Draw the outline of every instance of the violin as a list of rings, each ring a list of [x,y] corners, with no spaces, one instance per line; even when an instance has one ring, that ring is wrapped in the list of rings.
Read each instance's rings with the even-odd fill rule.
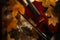
[[[29,0],[25,0],[27,1],[29,5],[27,6],[25,10],[25,14],[32,19],[35,23],[36,24],[37,24],[36,28],[37,28],[43,32],[43,33],[47,33],[46,36],[48,33],[49,37],[50,38],[53,34],[50,30],[48,24],[48,19],[45,14],[44,11],[44,7],[43,7],[41,2],[34,1],[32,4]],[[48,36],[47,35],[47,37],[48,37]]]

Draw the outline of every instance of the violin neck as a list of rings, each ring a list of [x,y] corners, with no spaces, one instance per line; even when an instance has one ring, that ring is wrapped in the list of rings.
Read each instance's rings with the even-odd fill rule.
[[[40,15],[40,13],[31,1],[30,3],[30,0],[26,0],[29,5],[30,8],[33,12],[33,14],[37,19]]]

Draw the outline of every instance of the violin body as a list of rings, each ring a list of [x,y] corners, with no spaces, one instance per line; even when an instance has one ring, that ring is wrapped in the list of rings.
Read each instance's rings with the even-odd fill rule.
[[[51,33],[53,29],[56,30],[56,28],[55,29],[53,28],[54,27],[52,24],[51,25],[48,25],[48,17],[45,15],[45,13],[44,13],[44,7],[43,7],[41,2],[37,2],[37,1],[35,1],[33,2],[34,6],[38,9],[39,12],[40,12],[40,16],[36,18],[35,17],[33,13],[34,10],[32,11],[31,8],[29,7],[29,4],[26,8],[25,12],[27,16],[29,16],[37,25],[36,27],[39,28],[42,32],[46,32],[48,29]],[[43,19],[43,22],[40,22]],[[45,26],[48,26],[45,28]],[[46,24],[44,25],[44,24]],[[52,26],[50,27],[50,26]],[[48,28],[46,29],[46,28]]]

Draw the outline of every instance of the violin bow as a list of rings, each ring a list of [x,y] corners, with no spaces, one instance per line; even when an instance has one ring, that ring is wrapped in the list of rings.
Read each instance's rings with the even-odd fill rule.
[[[20,15],[21,14],[27,21],[28,22],[29,22],[35,30],[40,36],[42,36],[43,39],[48,40],[50,39],[46,37],[46,33],[45,35],[39,28],[35,27],[37,25],[35,24],[34,24],[30,21],[29,20],[26,16],[22,14],[18,11]]]

